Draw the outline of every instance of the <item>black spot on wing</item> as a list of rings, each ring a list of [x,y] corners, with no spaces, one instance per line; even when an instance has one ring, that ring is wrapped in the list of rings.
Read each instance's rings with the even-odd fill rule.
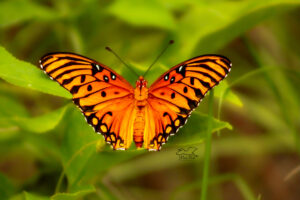
[[[111,72],[111,78],[112,80],[116,80],[116,75],[115,74]]]
[[[70,91],[72,94],[78,93],[78,91],[81,86],[80,85],[76,85],[72,87]]]
[[[68,84],[72,82],[74,79],[75,78],[77,77],[73,77],[69,79],[64,79],[62,83],[62,85]]]
[[[184,114],[185,115],[189,114],[189,110],[184,108],[178,107],[180,111],[179,114]]]
[[[169,74],[167,74],[164,76],[164,80],[167,81],[169,78]]]
[[[75,98],[74,97],[73,101],[75,105],[80,106],[79,101],[81,99]]]
[[[191,110],[197,107],[198,103],[198,101],[192,100],[187,98],[188,102],[188,104]]]
[[[209,83],[202,80],[198,79],[204,87],[205,87],[210,89],[211,87]]]
[[[95,63],[91,63],[92,67],[92,75],[94,75],[99,72],[102,72],[104,68],[101,66]]]
[[[195,88],[194,90],[195,94],[198,98],[202,99],[204,96],[201,91],[202,90],[198,89]]]
[[[175,94],[174,91],[171,95],[171,98],[174,99],[175,98]]]
[[[85,112],[89,112],[94,111],[94,109],[95,105],[92,105],[88,106],[81,106],[82,110]]]
[[[193,85],[194,85],[194,77],[191,77],[190,80],[190,84]]]
[[[109,82],[109,78],[105,75],[104,74],[103,79],[105,82]]]
[[[171,85],[175,80],[175,77],[172,77],[170,80]]]
[[[186,65],[182,65],[176,68],[176,73],[180,74],[184,77],[185,77],[186,69]]]
[[[184,93],[187,93],[188,89],[186,86],[185,86],[183,90]]]

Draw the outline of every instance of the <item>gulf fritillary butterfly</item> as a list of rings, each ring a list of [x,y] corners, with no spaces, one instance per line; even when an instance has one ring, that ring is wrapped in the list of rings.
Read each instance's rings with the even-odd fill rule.
[[[146,80],[141,75],[136,82],[136,87],[134,88],[121,76],[105,65],[83,56],[71,53],[51,53],[42,57],[39,64],[44,72],[66,89],[71,92],[75,104],[79,107],[86,118],[87,122],[93,126],[96,132],[100,132],[105,137],[105,141],[111,144],[114,149],[129,149],[133,139],[137,148],[143,147],[149,150],[160,150],[162,144],[166,143],[169,136],[176,133],[180,127],[184,125],[188,117],[197,106],[207,92],[225,78],[229,72],[231,67],[231,63],[229,59],[223,56],[217,55],[205,55],[193,58],[179,64],[173,67],[162,75],[148,88]]]

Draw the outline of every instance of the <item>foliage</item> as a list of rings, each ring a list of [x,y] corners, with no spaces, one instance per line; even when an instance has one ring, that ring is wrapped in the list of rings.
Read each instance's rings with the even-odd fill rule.
[[[185,199],[222,199],[231,199],[221,192],[223,182],[233,182],[236,186],[236,191],[245,199],[256,199],[265,192],[258,189],[249,178],[241,176],[238,171],[218,172],[216,164],[222,165],[216,158],[232,156],[241,160],[253,156],[260,158],[266,154],[271,156],[277,153],[287,153],[296,154],[299,162],[300,145],[299,126],[300,94],[298,89],[300,70],[296,66],[300,65],[298,34],[300,29],[292,27],[299,21],[300,0],[249,0],[241,1],[151,0],[147,1],[131,0],[98,1],[94,0],[67,1],[26,0],[2,0],[0,4],[0,193],[0,199],[27,200],[120,199],[152,199],[180,199],[183,192]],[[92,128],[88,126],[80,112],[71,102],[71,95],[59,85],[48,78],[38,67],[38,60],[45,53],[57,51],[69,51],[85,55],[110,66],[133,84],[137,78],[103,47],[110,46],[136,71],[142,74],[170,39],[175,39],[175,44],[170,47],[147,75],[150,84],[161,74],[173,65],[192,57],[207,53],[218,53],[229,57],[233,63],[232,73],[210,95],[210,101],[206,97],[184,127],[158,152],[131,149],[124,152],[113,151],[105,144],[101,135],[95,134]],[[179,148],[195,147],[197,158],[190,160],[180,160],[177,154]],[[139,184],[132,184],[132,180],[137,180]],[[222,130],[221,134],[210,134]],[[172,169],[176,175],[172,176]]]

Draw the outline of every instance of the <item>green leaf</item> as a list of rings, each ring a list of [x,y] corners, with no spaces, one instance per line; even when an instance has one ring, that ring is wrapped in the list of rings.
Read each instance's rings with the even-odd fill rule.
[[[33,194],[28,192],[24,192],[24,196],[25,200],[50,200],[50,198],[44,196],[36,195],[38,194]]]
[[[200,113],[196,111],[191,116],[188,120],[186,124],[182,127],[175,137],[170,137],[170,141],[166,144],[169,146],[178,145],[182,146],[186,145],[190,145],[196,143],[200,143],[202,142],[208,127],[209,121],[210,119],[208,115]],[[212,127],[212,131],[215,132],[225,128],[230,129],[232,129],[232,126],[227,122],[221,121],[217,119],[214,118],[213,121]]]
[[[9,53],[2,47],[0,47],[0,77],[10,83],[19,86],[36,90],[46,93],[67,98],[71,98],[71,94],[70,94],[63,88],[59,84],[52,81],[40,70],[35,66],[27,62],[18,60]]]
[[[220,97],[222,97],[223,93],[226,92],[225,99],[226,100],[229,102],[234,104],[240,107],[244,106],[243,105],[243,104],[240,98],[234,93],[230,90],[227,92],[225,91],[228,89],[228,85],[227,81],[222,81],[221,83],[214,88],[215,92],[215,96]]]
[[[64,171],[61,175],[66,174],[68,179],[69,187],[70,191],[77,191],[78,184],[81,183],[83,179],[87,180],[87,177],[98,176],[106,170],[116,164],[129,159],[144,152],[145,151],[128,151],[124,152],[120,151],[112,151],[110,147],[105,143],[103,137],[100,135],[95,133],[91,127],[85,122],[84,118],[78,109],[70,109],[65,116],[67,116],[65,122],[67,125],[62,145],[62,151]],[[108,151],[104,151],[104,147],[107,147]]]
[[[78,180],[82,180],[87,181],[96,177],[100,177],[104,176],[106,171],[107,171],[115,166],[117,166],[122,163],[132,159],[142,154],[146,154],[149,152],[146,150],[141,150],[133,149],[135,150],[117,151],[109,150],[105,151],[101,151],[97,153],[92,154],[85,166],[85,168],[81,173],[79,178],[78,176]]]
[[[30,149],[30,153],[41,163],[49,168],[54,167],[52,168],[57,168],[61,162],[60,146],[57,143],[57,141],[53,141],[53,135],[45,135],[31,134],[25,131],[26,136],[25,143],[26,148]],[[17,141],[14,141],[18,144],[12,144],[11,146],[13,145],[17,147],[20,146],[19,141],[18,139]],[[21,137],[23,133],[25,132],[21,132],[22,134],[19,134]]]
[[[12,97],[6,96],[4,96],[0,95],[0,103],[1,101],[0,108],[1,112],[0,113],[0,119],[6,118],[14,116],[27,117],[28,115],[28,113],[26,109],[18,100],[18,99]]]
[[[167,29],[175,29],[175,23],[170,11],[166,10],[168,9],[162,5],[159,1],[155,0],[150,1],[130,0],[120,0],[116,1],[109,7],[108,11],[113,15],[119,18],[124,21],[136,26],[150,26]]]
[[[44,115],[32,118],[12,118],[11,120],[18,125],[21,129],[32,132],[37,133],[43,133],[55,128],[57,125],[61,120],[66,111],[69,106],[65,106],[55,111],[48,113]]]
[[[18,116],[19,117],[27,117],[28,115],[28,113],[26,109],[17,99],[7,96],[1,96],[0,94],[0,103],[1,101],[0,108],[1,112],[0,113],[0,126],[1,128],[13,126],[15,125],[11,123],[9,119],[12,117]]]
[[[95,187],[91,185],[86,185],[82,187],[78,191],[69,193],[58,193],[52,196],[51,199],[52,200],[75,200],[83,197],[88,194],[92,193],[96,191]]]
[[[65,121],[66,128],[61,148],[62,158],[64,169],[64,173],[67,175],[69,186],[72,186],[77,179],[80,174],[80,172],[84,167],[88,159],[90,158],[91,154],[96,152],[96,146],[97,140],[102,140],[102,136],[96,134],[90,126],[85,122],[84,118],[80,112],[77,108],[69,109],[65,116],[64,123]]]
[[[15,189],[13,185],[5,176],[0,173],[0,199],[8,199],[13,193]]]
[[[187,53],[189,56],[193,51],[197,54],[210,53],[214,52],[244,32],[263,21],[273,16],[280,14],[289,10],[297,8],[300,4],[300,0],[268,0],[264,1],[256,0],[250,1],[228,2],[229,1],[215,3],[215,2],[204,4],[206,3],[199,3],[199,5],[193,7],[182,19],[179,24],[177,34],[181,41],[184,41],[184,46],[179,53]],[[196,19],[198,23],[194,23]]]
[[[36,4],[32,1],[24,0],[8,0],[0,2],[0,28],[13,25],[16,24],[29,20],[33,19],[36,20],[49,20],[54,19],[58,17],[57,13],[43,6]]]
[[[18,100],[18,99],[8,96],[9,95],[5,96],[0,95],[0,103],[1,101],[0,108],[0,140],[3,140],[8,139],[14,137],[19,129],[11,120],[12,117],[17,117],[15,116],[22,117],[28,117],[28,113],[26,109]]]

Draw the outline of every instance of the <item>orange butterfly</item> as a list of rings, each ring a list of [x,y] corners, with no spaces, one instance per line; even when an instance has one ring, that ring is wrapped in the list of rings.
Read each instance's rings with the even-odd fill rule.
[[[111,144],[114,149],[129,149],[133,139],[137,148],[143,147],[149,150],[159,150],[162,144],[166,143],[169,136],[177,132],[179,128],[185,124],[188,117],[197,106],[207,92],[221,81],[229,73],[231,66],[230,60],[223,56],[217,55],[204,55],[190,59],[175,66],[162,75],[148,88],[146,80],[141,76],[136,82],[136,87],[134,88],[121,76],[106,66],[89,58],[71,53],[51,53],[42,57],[40,61],[41,68],[53,79],[55,80],[66,89],[72,93],[74,102],[81,110],[85,116],[88,123],[92,125],[96,132],[100,132],[105,138],[105,141]]]

